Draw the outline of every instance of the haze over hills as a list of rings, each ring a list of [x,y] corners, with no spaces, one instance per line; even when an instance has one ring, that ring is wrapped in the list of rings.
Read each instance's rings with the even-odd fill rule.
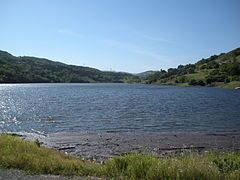
[[[0,51],[0,83],[82,83],[105,82],[126,82],[130,79],[136,79],[138,78],[129,73],[119,72],[111,72],[101,71],[97,69],[86,67],[72,65],[68,65],[63,63],[57,62],[42,58],[30,57],[27,56],[19,57],[14,56],[9,53],[4,51]]]

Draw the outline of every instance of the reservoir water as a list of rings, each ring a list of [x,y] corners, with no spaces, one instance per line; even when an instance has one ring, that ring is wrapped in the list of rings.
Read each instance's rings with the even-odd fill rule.
[[[9,85],[2,84],[0,87],[0,132],[23,132],[45,134],[59,132],[80,132],[84,131],[105,132],[128,132],[139,133],[170,132],[240,132],[240,91],[236,90],[204,87],[186,87],[164,86],[133,84],[7,84]]]

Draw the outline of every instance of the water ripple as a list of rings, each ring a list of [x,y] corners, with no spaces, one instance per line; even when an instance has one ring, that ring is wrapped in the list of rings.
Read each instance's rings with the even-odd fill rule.
[[[8,131],[40,133],[58,132],[62,131],[73,132],[85,131],[89,130],[93,131],[120,132],[196,132],[240,131],[240,113],[239,109],[240,105],[240,91],[214,88],[190,87],[155,86],[147,85],[107,84],[19,84],[17,85],[0,85],[0,131]]]

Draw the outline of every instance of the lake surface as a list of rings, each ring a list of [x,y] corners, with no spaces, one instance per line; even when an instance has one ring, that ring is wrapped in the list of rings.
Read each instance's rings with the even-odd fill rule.
[[[3,85],[0,85],[0,131],[7,132],[22,132],[46,134],[57,132],[80,132],[84,131],[105,132],[129,132],[133,133],[176,132],[240,132],[240,90],[235,90],[201,87],[185,87],[163,86],[132,84],[33,84]]]

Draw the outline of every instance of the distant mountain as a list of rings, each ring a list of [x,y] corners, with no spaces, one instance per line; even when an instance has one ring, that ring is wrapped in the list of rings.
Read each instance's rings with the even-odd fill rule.
[[[180,65],[176,68],[171,68],[166,71],[162,70],[150,75],[146,78],[146,83],[166,84],[181,85],[188,85],[213,86],[233,88],[236,87],[240,87],[240,47],[234,50],[227,53],[222,53],[219,55],[214,55],[206,59],[202,59],[194,64]]]
[[[139,78],[129,73],[115,72],[107,72],[101,71],[97,69],[86,67],[72,65],[68,65],[63,63],[57,62],[42,58],[30,57],[27,56],[19,57],[14,56],[9,53],[4,51],[0,51],[0,83],[81,83],[104,82],[111,82],[118,83],[127,82],[133,79],[137,79]]]
[[[141,78],[147,78],[148,76],[153,74],[157,72],[158,71],[154,71],[150,70],[151,71],[147,71],[135,74],[137,76]]]

